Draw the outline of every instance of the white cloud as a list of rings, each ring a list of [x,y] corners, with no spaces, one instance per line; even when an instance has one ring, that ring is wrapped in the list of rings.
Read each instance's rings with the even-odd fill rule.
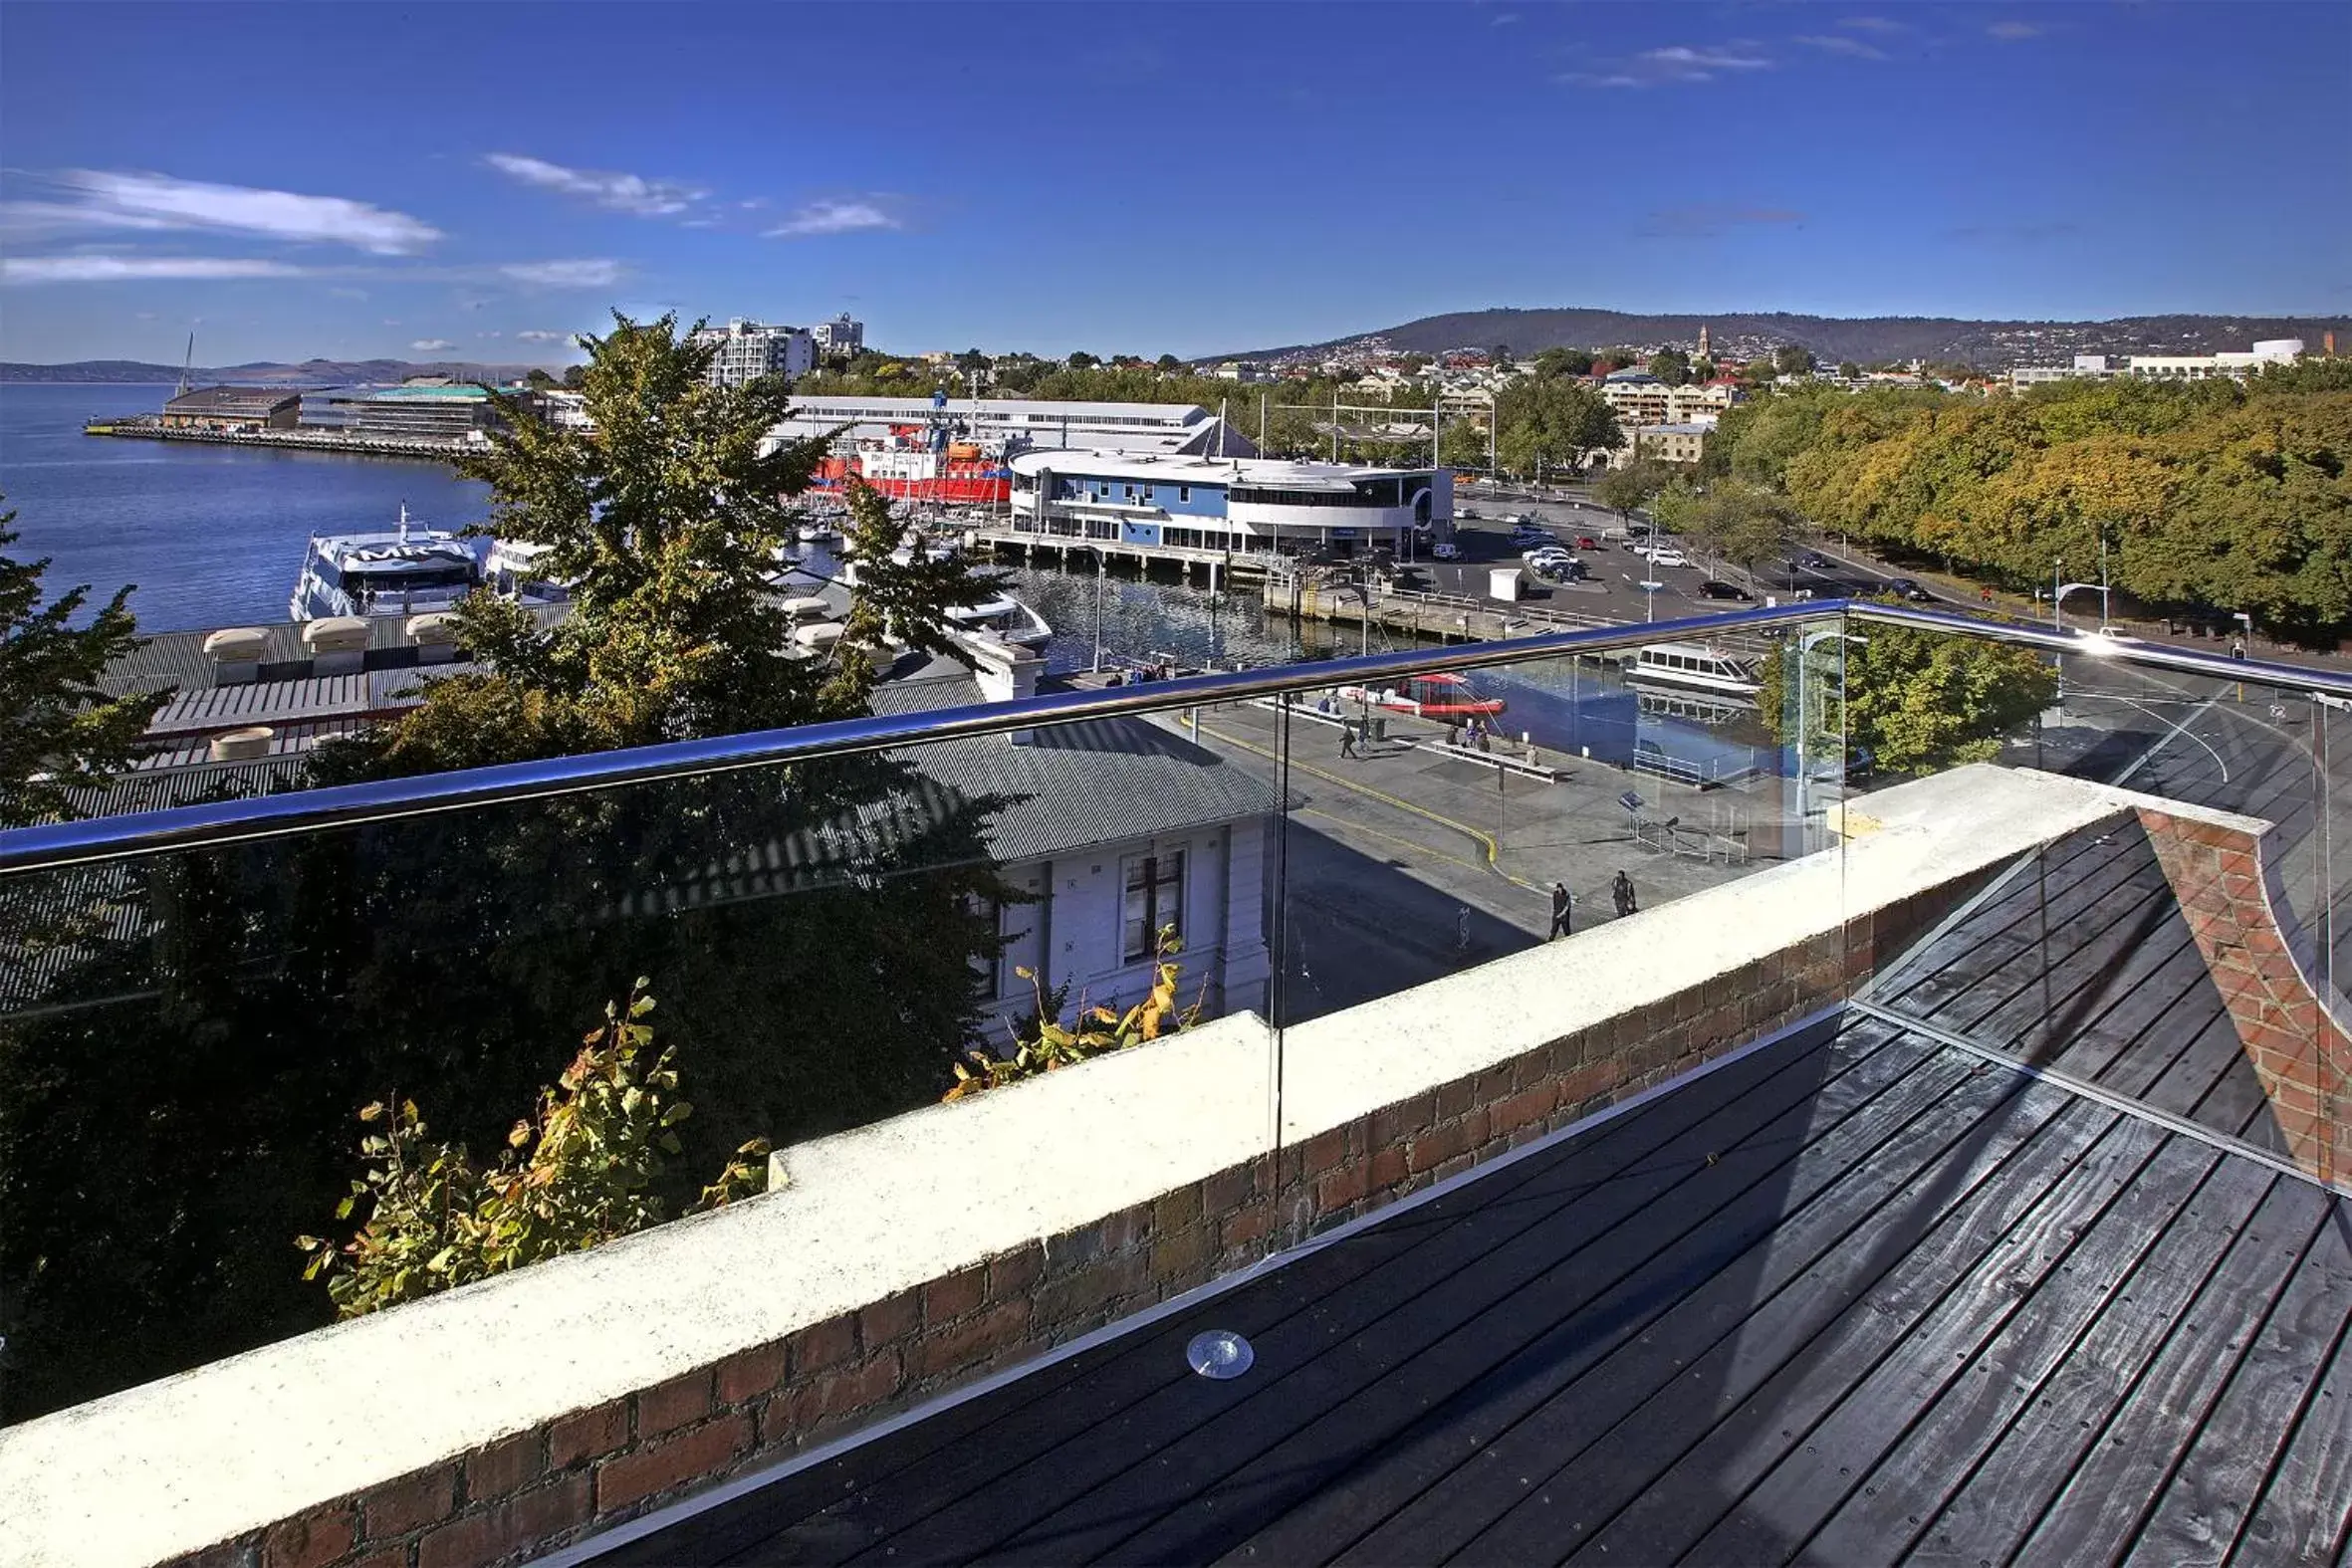
[[[803,207],[780,225],[765,232],[765,237],[809,237],[880,229],[897,229],[903,226],[901,220],[871,198],[821,200]]]
[[[12,284],[185,280],[225,280],[303,276],[305,270],[288,264],[255,259],[177,257],[82,255],[0,258],[0,281]]]
[[[1890,35],[1910,31],[1905,24],[1891,19],[1874,16],[1857,16],[1840,20],[1836,25],[1846,29],[1873,33],[1881,35]]]
[[[1800,36],[1795,39],[1796,43],[1830,53],[1874,61],[1886,61],[1889,57],[1885,51],[1860,39],[1838,35]]]
[[[440,231],[409,215],[345,198],[185,180],[149,173],[68,170],[49,178],[65,200],[11,203],[1,215],[19,232],[102,230],[163,231],[204,230],[293,242],[341,244],[375,255],[411,255],[443,237]]]
[[[1576,85],[1608,89],[1636,89],[1675,84],[1712,82],[1722,73],[1771,70],[1775,64],[1754,41],[1742,40],[1706,47],[1668,46],[1645,51],[1626,60],[1596,62],[1596,69],[1569,73],[1558,79]]]
[[[2006,42],[2027,40],[2041,36],[2047,31],[2041,24],[2011,20],[1994,23],[1987,28],[1988,35],[1996,40]]]
[[[609,287],[619,282],[626,272],[623,264],[609,259],[574,259],[503,265],[497,270],[509,280],[542,287],[594,289]]]
[[[490,153],[483,160],[492,167],[524,183],[588,200],[601,207],[644,217],[668,216],[684,211],[710,193],[682,183],[615,171],[571,168],[529,156],[507,153]]]
[[[1694,48],[1686,46],[1672,46],[1643,52],[1637,59],[1668,74],[1763,70],[1771,68],[1772,61],[1736,46],[1717,48]]]
[[[369,297],[367,291],[357,287],[330,287],[327,292],[331,297],[348,299],[355,301],[366,301]]]
[[[438,352],[455,349],[459,345],[451,340],[440,338],[421,338],[411,341],[409,346],[413,351]]]
[[[537,342],[570,342],[574,340],[575,335],[569,332],[540,330],[524,330],[514,333],[517,340]]]

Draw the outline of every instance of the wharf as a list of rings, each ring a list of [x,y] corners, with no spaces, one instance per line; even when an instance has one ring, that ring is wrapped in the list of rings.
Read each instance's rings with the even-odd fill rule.
[[[1270,552],[1235,552],[1042,533],[1001,525],[939,525],[960,535],[970,551],[986,551],[1001,560],[1008,556],[1026,564],[1042,559],[1066,566],[1076,560],[1097,561],[1106,568],[1113,561],[1128,560],[1144,571],[1155,563],[1175,566],[1186,581],[1200,580],[1213,589],[1227,582],[1271,578],[1288,559]]]
[[[1549,632],[1620,626],[1629,623],[1610,616],[1516,601],[1507,602],[1468,595],[1384,587],[1377,582],[1360,583],[1342,576],[1277,570],[1264,577],[1264,605],[1270,615],[1360,626],[1365,624],[1436,641],[1483,641]]]
[[[94,420],[84,426],[84,434],[168,441],[184,441],[226,446],[257,447],[446,461],[484,448],[462,438],[394,437],[316,429],[229,431],[166,426],[135,418]]]

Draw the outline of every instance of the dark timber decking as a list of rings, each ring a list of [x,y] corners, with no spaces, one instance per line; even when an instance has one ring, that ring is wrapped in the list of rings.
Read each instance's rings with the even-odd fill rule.
[[[1872,1019],[1782,1040],[1202,1303],[610,1550],[608,1563],[1664,1563],[2336,1562],[2352,1511],[2352,1204],[2249,1159]],[[1247,1333],[1259,1356],[1248,1376],[1222,1384],[1189,1373],[1182,1347],[1208,1326]]]
[[[2023,863],[1973,912],[1880,977],[1868,996],[1879,1005],[2040,1066],[2056,1069],[2276,1154],[2286,1152],[2260,1085],[2144,829],[2127,815],[2057,841]]]

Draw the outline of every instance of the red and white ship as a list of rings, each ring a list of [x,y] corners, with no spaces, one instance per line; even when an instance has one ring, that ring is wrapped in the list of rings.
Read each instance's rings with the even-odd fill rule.
[[[894,427],[890,441],[862,441],[853,455],[827,458],[819,467],[815,482],[820,488],[839,489],[853,471],[886,497],[942,504],[995,505],[1009,501],[1013,474],[1001,457],[987,456],[978,442],[950,441],[935,447],[926,443],[922,426]]]

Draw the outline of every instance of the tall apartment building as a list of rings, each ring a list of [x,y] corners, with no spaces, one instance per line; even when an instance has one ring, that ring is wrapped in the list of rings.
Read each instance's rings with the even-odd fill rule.
[[[813,369],[817,352],[812,333],[808,329],[767,325],[734,318],[723,328],[706,328],[693,335],[695,343],[715,345],[716,350],[707,374],[713,384],[736,387],[764,375],[800,376]]]
[[[1646,371],[1622,370],[1606,376],[1599,393],[1624,426],[1677,424],[1712,415],[1719,415],[1742,398],[1736,386],[1722,379],[1701,384],[1668,385]]]
[[[863,350],[863,325],[843,313],[831,322],[818,324],[812,331],[817,353],[824,357],[853,356]]]

